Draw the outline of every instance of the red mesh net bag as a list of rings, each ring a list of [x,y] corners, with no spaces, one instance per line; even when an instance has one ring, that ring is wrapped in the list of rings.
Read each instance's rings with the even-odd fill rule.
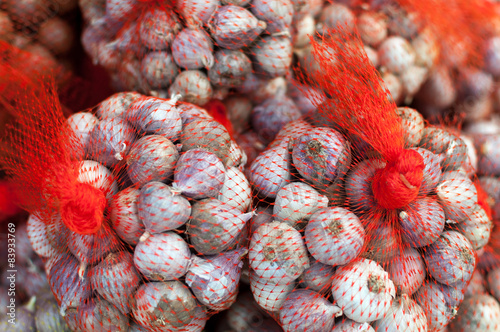
[[[178,94],[166,99],[145,96],[135,92],[117,93],[90,109],[65,117],[52,78],[47,76],[38,76],[32,80],[22,80],[3,103],[16,117],[16,124],[10,127],[2,146],[1,165],[14,184],[21,206],[29,212],[28,235],[34,251],[44,259],[47,279],[58,305],[58,312],[72,331],[123,331],[136,330],[159,331],[201,331],[210,315],[228,308],[236,300],[243,259],[247,253],[248,220],[254,215],[251,206],[251,187],[244,173],[245,155],[231,137],[227,129],[200,107],[178,100]]]
[[[456,315],[475,270],[478,253],[487,245],[492,229],[491,219],[479,199],[474,180],[473,155],[459,132],[427,124],[417,110],[406,107],[397,107],[381,77],[370,61],[358,34],[343,28],[325,30],[324,34],[312,40],[314,61],[318,63],[317,69],[311,72],[300,65],[295,74],[300,83],[314,86],[315,92],[304,91],[317,108],[299,120],[293,121],[283,127],[271,144],[253,161],[247,171],[254,193],[257,215],[252,221],[248,258],[250,286],[256,302],[277,320],[285,331],[341,331],[347,328],[371,331],[441,331]],[[491,326],[497,330],[499,316],[493,312]]]

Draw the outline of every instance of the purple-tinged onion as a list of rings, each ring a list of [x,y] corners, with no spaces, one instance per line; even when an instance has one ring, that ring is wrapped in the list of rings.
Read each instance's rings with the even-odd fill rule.
[[[127,173],[132,182],[139,185],[143,185],[150,181],[163,181],[171,177],[174,172],[176,163],[179,157],[179,153],[175,145],[166,137],[158,135],[147,135],[136,141],[132,146],[126,158],[127,166]]]
[[[396,289],[387,272],[378,264],[374,261],[367,259],[361,258],[344,266],[337,268],[332,285],[332,294],[334,299],[334,303],[341,308],[345,316],[354,321],[361,323],[375,321],[382,318],[389,312],[396,294]]]
[[[242,171],[235,167],[227,167],[225,174],[225,180],[223,185],[217,197],[220,201],[240,210],[243,212],[246,212],[250,206],[252,197],[251,192],[251,188],[249,183]]]
[[[205,0],[201,1],[195,0],[184,0],[180,1],[175,1],[176,9],[181,16],[185,18],[186,22],[189,27],[198,27],[207,24],[214,13],[218,8],[220,4],[219,0]]]
[[[265,36],[252,46],[250,53],[253,59],[255,72],[259,74],[263,74],[269,77],[274,78],[287,75],[288,72],[292,63],[293,51],[293,47],[291,39],[286,36]]]
[[[209,255],[218,254],[232,246],[236,241],[248,221],[252,217],[253,212],[244,213],[233,207],[214,198],[210,198],[196,202],[192,207],[191,219],[187,226],[187,231],[189,235],[191,244],[193,245],[195,250],[202,254]]]
[[[307,254],[307,250],[305,246],[300,233],[291,226],[285,223],[275,221],[260,226],[253,234],[251,240],[249,248],[249,258],[250,266],[256,273],[260,277],[270,280],[292,281],[300,277],[303,271],[309,267],[309,260]]]
[[[146,184],[142,187],[137,202],[138,215],[145,227],[147,233],[161,233],[178,228],[185,224],[188,220],[191,214],[191,206],[188,200],[182,196],[176,191],[167,185],[161,182],[157,182],[153,181]]]
[[[143,14],[139,19],[138,26],[138,30],[141,42],[147,48],[156,51],[167,49],[174,39],[176,34],[181,30],[182,26],[180,20],[174,12],[156,8]]]
[[[424,162],[424,166],[422,182],[419,191],[419,195],[426,195],[436,188],[440,181],[442,172],[440,164],[443,156],[437,155],[426,149],[422,148],[411,148],[418,152],[423,158]]]
[[[400,298],[394,300],[391,307],[384,317],[377,321],[373,322],[374,329],[378,331],[394,332],[403,331],[420,331],[422,332],[427,331],[427,319],[424,310],[406,294],[402,294]]]
[[[304,219],[309,219],[316,210],[328,207],[328,199],[324,196],[320,194],[311,186],[302,182],[292,182],[279,190],[277,194],[273,210],[273,214],[277,221],[283,221],[295,227]]]
[[[488,199],[490,203],[494,203],[492,209],[493,219],[498,219],[500,216],[500,180],[498,177],[490,176],[483,176],[478,178],[482,188],[485,190],[489,197]]]
[[[213,89],[209,80],[206,74],[199,70],[186,70],[177,75],[174,81],[169,87],[168,92],[171,95],[181,95],[181,100],[185,102],[192,103],[196,105],[205,105],[212,97],[213,93]]]
[[[377,205],[372,191],[371,180],[377,169],[385,167],[385,163],[381,160],[375,159],[365,159],[353,167],[347,174],[345,182],[345,189],[347,197],[347,202],[353,211],[367,211],[375,209]]]
[[[120,92],[112,95],[100,103],[97,108],[97,115],[99,119],[103,120],[125,115],[128,109],[132,103],[143,96],[136,92]]]
[[[174,181],[172,185],[174,188],[180,190],[184,195],[194,199],[201,199],[209,197],[216,197],[219,193],[224,183],[225,177],[225,169],[223,163],[215,154],[200,148],[196,148],[188,151],[181,155],[177,163],[174,175]]]
[[[323,294],[329,291],[333,280],[333,275],[336,269],[330,265],[326,265],[317,261],[313,258],[311,258],[310,262],[310,267],[305,270],[302,275],[300,280],[306,289],[309,289]]]
[[[356,24],[360,35],[360,37],[364,44],[371,46],[376,47],[386,39],[388,34],[387,23],[387,19],[383,13],[372,11],[365,11],[358,16]]]
[[[133,128],[126,120],[119,118],[111,118],[109,119],[102,120],[93,128],[89,138],[89,147],[90,151],[88,153],[91,158],[109,167],[113,167],[117,165],[119,161],[123,159],[123,157],[127,152],[130,146],[135,141],[135,132]]]
[[[185,28],[177,34],[172,44],[172,55],[176,64],[185,69],[191,70],[204,68],[209,69],[214,65],[213,44],[208,34],[203,30],[198,28],[196,29]]]
[[[311,43],[310,36],[315,34],[315,20],[313,16],[308,13],[298,20],[294,25],[293,45],[295,49],[299,49],[307,46]]]
[[[127,120],[137,128],[141,132],[154,134],[163,136],[174,142],[180,135],[182,128],[182,119],[175,105],[176,105],[177,99],[165,100],[153,97],[143,97],[132,103],[126,113]]]
[[[71,132],[71,136],[70,140],[72,149],[72,155],[75,159],[79,160],[83,159],[90,150],[90,135],[94,128],[98,123],[99,121],[96,116],[89,112],[78,112],[71,115],[67,120],[68,125]]]
[[[444,231],[440,237],[433,244],[426,248],[424,255],[424,259],[428,268],[429,274],[437,281],[443,284],[450,285],[469,281],[475,268],[475,253],[471,244],[465,236],[455,231]]]
[[[138,271],[150,280],[157,280],[161,281],[168,280],[175,280],[182,277],[186,273],[190,263],[191,255],[188,244],[178,234],[171,232],[156,234],[149,234],[143,237],[134,249],[134,264]]]
[[[423,131],[423,135],[419,145],[421,147],[427,149],[436,154],[441,154],[443,158],[441,165],[444,171],[452,171],[460,169],[465,162],[466,164],[468,154],[467,151],[467,146],[461,138],[440,128],[427,127]]]
[[[127,331],[129,327],[129,321],[128,317],[124,315],[113,305],[102,298],[97,297],[92,299],[78,308],[78,318],[79,324],[84,331]]]
[[[262,0],[253,0],[250,9],[257,18],[266,22],[267,24],[266,32],[270,34],[290,32],[290,28],[292,23],[294,12],[294,7],[291,0],[270,1]]]
[[[247,253],[247,249],[243,248],[236,250],[222,253],[217,256],[204,259],[195,256],[189,269],[186,275],[186,283],[194,294],[200,303],[214,310],[223,310],[228,308],[230,298],[237,293],[240,279],[242,263],[241,259]]]
[[[477,203],[477,190],[473,182],[463,173],[456,171],[452,172],[446,172],[442,173],[440,184],[436,188],[437,197],[443,208],[447,219],[450,219],[459,222],[467,218],[475,210]]]
[[[138,213],[137,202],[140,191],[136,188],[130,187],[121,191],[114,197],[110,207],[110,214],[111,226],[119,237],[128,244],[135,246],[139,241],[140,237],[144,232],[144,224],[139,218]]]
[[[208,76],[212,84],[216,87],[234,88],[242,85],[243,82],[252,71],[252,64],[250,59],[240,50],[224,50],[222,49],[215,52],[214,64],[208,71]]]
[[[176,64],[172,55],[166,51],[160,51],[147,53],[141,61],[140,69],[143,78],[148,86],[152,89],[162,89],[166,88],[174,81],[175,77],[179,74],[180,70]]]
[[[105,0],[106,16],[108,18],[113,22],[117,22],[123,20],[124,17],[130,16],[135,9],[136,11],[136,6],[138,2],[137,0]]]
[[[250,117],[253,107],[252,101],[249,97],[242,95],[233,95],[226,98],[223,102],[226,107],[226,111],[235,132],[242,133],[249,128],[250,121]]]
[[[296,286],[295,281],[269,279],[260,277],[254,271],[250,270],[250,287],[253,297],[259,306],[271,312],[278,312],[289,293],[293,291]]]
[[[72,255],[61,255],[50,270],[48,277],[50,286],[56,298],[60,304],[60,314],[64,317],[67,309],[72,308],[77,308],[90,298],[92,294],[90,280],[87,276],[87,270],[83,271],[83,275],[79,273],[79,262]]]
[[[227,168],[233,167],[237,167],[240,171],[243,171],[248,161],[248,158],[245,151],[240,147],[236,141],[232,140],[231,141],[228,159],[225,164]]]
[[[375,332],[375,331],[371,325],[367,323],[358,323],[348,319],[343,319],[341,323],[336,324],[331,332]]]
[[[219,7],[208,23],[208,27],[214,39],[217,46],[227,49],[241,49],[239,48],[250,46],[257,37],[265,30],[267,26],[266,22],[259,20],[248,10],[239,6],[228,5],[226,6]]]
[[[225,165],[228,162],[230,153],[231,142],[231,138],[226,128],[217,121],[212,120],[198,119],[200,120],[195,120],[184,126],[181,137],[182,151],[185,152],[194,149],[202,149],[215,154]]]
[[[462,221],[457,224],[457,228],[470,242],[474,250],[477,251],[484,247],[488,242],[490,238],[491,233],[493,226],[492,222],[482,207],[478,205],[474,211],[466,218]]]
[[[303,177],[315,185],[326,185],[345,175],[351,163],[351,152],[350,145],[340,133],[333,129],[322,127],[317,127],[293,141],[292,145],[293,147],[292,156],[294,165]]]
[[[283,95],[280,95],[273,98],[268,99],[254,108],[251,114],[251,119],[253,127],[260,136],[267,142],[271,142],[285,125],[288,123],[299,119],[301,115],[299,110],[293,101],[293,100]]]
[[[378,216],[377,215],[373,216],[368,215],[366,216],[362,216],[361,221],[365,228],[366,235],[365,238],[366,242],[364,248],[367,248],[362,253],[362,257],[375,261],[386,266],[387,263],[391,262],[401,249],[401,242],[395,226],[386,220],[386,217]]]
[[[458,311],[455,319],[451,321],[449,327],[450,331],[462,332],[471,331],[483,332],[490,331],[496,331],[500,330],[500,304],[492,296],[484,294],[486,295],[475,295],[464,300]]]
[[[291,181],[291,164],[290,166],[291,156],[286,145],[280,144],[261,153],[252,163],[249,170],[249,180],[260,196],[264,197],[275,198],[279,190]]]
[[[188,325],[175,331],[178,332],[200,332],[204,331],[205,326],[209,318],[207,313],[207,309],[206,308],[201,306],[197,306],[195,309],[194,317]]]
[[[423,259],[419,252],[412,248],[406,248],[390,262],[386,270],[389,274],[391,279],[394,283],[398,294],[406,294],[410,296],[416,292],[422,285],[426,276],[426,267]]]
[[[136,306],[132,314],[139,324],[150,329],[159,330],[175,330],[187,326],[194,318],[196,310],[198,306],[194,297],[189,290],[189,288],[179,281],[166,281],[162,282],[152,282],[141,285],[138,289],[135,296]]]
[[[256,104],[260,104],[266,100],[277,96],[286,93],[287,85],[287,80],[283,77],[268,78],[260,75],[251,73],[247,77],[241,86],[237,89],[239,93],[246,95]]]
[[[305,231],[305,243],[312,256],[321,263],[333,266],[347,264],[358,256],[363,248],[365,237],[365,231],[358,217],[353,213],[346,209],[338,207],[318,209],[310,218]]]
[[[341,309],[327,300],[323,298],[320,294],[310,290],[297,289],[289,294],[283,304],[280,310],[279,315],[280,322],[285,332],[300,331],[331,331],[334,325],[335,317],[342,315]]]
[[[104,260],[90,270],[89,274],[91,281],[92,288],[105,300],[114,306],[122,313],[126,315],[131,311],[132,305],[131,301],[136,288],[138,288],[142,278],[135,268],[132,254],[123,250],[121,252],[109,254]]]
[[[412,47],[410,43],[405,39],[399,36],[391,36],[383,41],[378,50],[380,62],[380,65],[386,68],[391,72],[397,74],[402,73],[410,67],[415,63],[415,52]]]
[[[82,276],[88,265],[92,265],[98,263],[103,258],[112,252],[118,251],[122,245],[120,241],[112,230],[107,224],[103,224],[99,231],[93,234],[88,235],[84,235],[73,232],[69,232],[68,247],[69,251],[81,261],[79,273]]]
[[[445,223],[445,214],[442,206],[434,199],[430,197],[425,197],[411,202],[404,210],[399,211],[399,221],[402,231],[402,236],[405,242],[410,244],[414,248],[424,247],[433,243],[439,238],[444,229]]]

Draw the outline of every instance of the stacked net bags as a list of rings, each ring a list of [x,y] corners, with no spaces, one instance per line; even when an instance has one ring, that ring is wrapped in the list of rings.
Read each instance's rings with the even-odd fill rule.
[[[30,213],[27,229],[29,240],[35,252],[44,259],[47,280],[58,304],[58,310],[71,331],[201,331],[210,315],[228,308],[236,300],[243,259],[247,253],[247,224],[252,215],[250,185],[244,174],[245,156],[224,127],[198,106],[180,101],[178,94],[166,99],[145,96],[135,92],[123,92],[110,97],[91,109],[64,117],[52,77],[42,75],[19,87],[3,104],[17,114],[16,126],[11,126],[3,145],[2,166],[14,184],[21,206]]]
[[[302,119],[285,125],[275,139],[251,164],[246,171],[255,193],[257,217],[252,220],[248,258],[251,290],[257,303],[275,317],[285,331],[341,331],[346,328],[372,331],[438,331],[446,327],[457,313],[476,265],[477,254],[488,242],[493,224],[478,200],[477,190],[471,177],[474,173],[469,149],[460,135],[442,128],[426,125],[421,115],[414,109],[396,106],[376,69],[372,65],[357,34],[341,29],[327,30],[323,36],[312,41],[314,58],[321,69],[311,73],[297,67],[296,75],[301,82],[312,85],[322,94],[320,98],[309,95],[318,109]]]

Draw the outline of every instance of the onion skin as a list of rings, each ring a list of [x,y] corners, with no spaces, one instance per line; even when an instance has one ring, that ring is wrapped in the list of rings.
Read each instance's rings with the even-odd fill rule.
[[[426,267],[423,259],[419,252],[412,248],[406,248],[390,262],[387,271],[389,272],[391,279],[394,283],[397,289],[398,294],[406,294],[411,296],[413,294],[422,286],[426,277]]]
[[[422,308],[407,295],[403,294],[400,298],[394,301],[386,316],[381,319],[374,322],[373,327],[378,331],[394,332],[401,331],[414,331],[425,332],[428,330],[427,325],[427,318]]]

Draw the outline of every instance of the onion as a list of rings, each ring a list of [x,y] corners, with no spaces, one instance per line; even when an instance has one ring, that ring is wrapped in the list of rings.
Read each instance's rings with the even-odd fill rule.
[[[420,147],[427,149],[436,154],[442,154],[443,158],[441,165],[445,171],[452,171],[460,169],[467,160],[467,146],[464,141],[460,138],[443,129],[430,127],[426,127],[423,131],[422,139],[420,142]]]
[[[213,93],[213,89],[207,76],[205,73],[199,70],[186,70],[177,75],[174,81],[170,86],[168,90],[168,95],[182,95],[181,100],[190,103],[198,105],[205,105],[212,97]]]
[[[438,240],[428,247],[426,249],[424,253],[424,259],[428,268],[429,274],[437,281],[443,284],[452,285],[461,282],[468,282],[472,276],[475,266],[475,253],[471,244],[463,235],[455,231],[444,231]]]
[[[377,169],[382,168],[386,165],[383,161],[375,159],[366,159],[353,166],[347,174],[345,182],[345,190],[347,197],[347,202],[353,211],[368,211],[376,208],[377,204],[374,197],[371,186],[371,180]]]
[[[477,251],[484,247],[488,243],[493,226],[493,225],[490,219],[487,215],[484,209],[478,205],[472,214],[467,218],[457,224],[457,228],[470,242],[474,250]]]
[[[263,74],[269,77],[275,78],[281,76],[285,76],[289,70],[292,63],[293,49],[291,38],[284,36],[267,36],[264,37],[254,44],[250,51],[251,56],[253,59],[254,68],[257,74]]]
[[[328,206],[328,199],[324,196],[319,194],[313,187],[301,182],[292,182],[279,190],[277,194],[273,211],[273,216],[279,221],[285,222],[295,227],[303,219],[309,219],[312,214],[317,210]]]
[[[250,288],[255,300],[259,306],[271,312],[278,312],[289,293],[293,291],[295,287],[295,282],[286,280],[278,280],[263,278],[251,270],[250,271]]]
[[[272,34],[289,31],[293,19],[294,11],[294,7],[292,1],[288,0],[282,0],[278,2],[262,0],[252,0],[251,12],[258,18],[266,22],[267,26],[266,33]]]
[[[418,290],[414,297],[417,303],[419,304],[426,314],[427,322],[429,331],[439,330],[445,326],[452,319],[456,312],[455,308],[450,307],[447,303],[444,295],[441,291],[437,283],[426,283]]]
[[[179,228],[187,222],[191,214],[191,206],[188,200],[182,196],[172,188],[161,182],[147,182],[141,189],[137,202],[138,215],[148,233],[160,233]]]
[[[468,297],[479,294],[487,294],[486,287],[486,282],[485,278],[480,270],[476,269],[473,274],[471,280],[464,293],[464,297]],[[491,280],[494,282],[499,279],[493,274]],[[498,295],[492,294],[496,298],[500,298],[500,294]],[[492,290],[492,286],[489,286],[489,289]],[[490,281],[488,278],[488,283]],[[499,270],[500,273],[500,269]]]
[[[213,258],[202,259],[195,256],[186,275],[186,283],[190,288],[200,302],[209,308],[217,310],[223,310],[229,308],[230,300],[237,292],[240,279],[241,269],[243,263],[241,262],[242,256],[246,255],[247,249],[241,249],[225,252]]]
[[[83,159],[90,150],[90,135],[96,125],[98,124],[99,120],[94,115],[89,112],[77,112],[68,117],[67,122],[72,133],[71,142],[73,157],[78,160]]]
[[[138,289],[135,295],[136,305],[133,312],[133,316],[139,324],[149,329],[160,330],[175,330],[186,326],[191,323],[194,318],[197,306],[196,300],[187,287],[179,281],[165,281],[163,282],[152,282],[141,285]]]
[[[141,277],[134,266],[133,257],[129,252],[123,251],[122,252],[109,254],[105,259],[89,271],[89,275],[91,279],[92,288],[105,300],[116,307],[122,314],[127,315],[131,310],[132,305],[131,300],[136,289],[139,285],[141,281]]]
[[[400,255],[396,256],[389,264],[387,270],[391,279],[396,287],[398,294],[406,294],[410,296],[416,292],[422,285],[426,276],[426,268],[422,257],[419,252],[412,248],[407,248],[402,251]]]
[[[445,222],[445,215],[442,206],[435,200],[429,197],[424,197],[424,198],[413,201],[403,210],[399,214],[399,221],[402,231],[402,236],[405,242],[410,244],[413,248],[423,247],[431,244],[436,241],[444,230]]]
[[[136,92],[120,92],[112,95],[100,103],[99,104],[96,112],[99,119],[106,119],[113,118],[119,116],[124,116],[132,103],[143,96]]]
[[[56,255],[60,248],[54,247],[49,240],[47,236],[47,230],[46,223],[42,220],[35,214],[31,214],[28,219],[27,224],[27,230],[29,241],[33,249],[39,256],[47,258]]]
[[[395,300],[386,315],[381,319],[374,322],[373,327],[378,331],[394,332],[401,331],[419,331],[424,332],[428,330],[426,316],[423,309],[406,294],[402,294],[400,298]]]
[[[190,263],[191,255],[188,245],[180,236],[172,232],[167,232],[158,234],[149,234],[140,240],[135,248],[134,253],[134,264],[138,271],[142,273],[147,278],[151,280],[174,280],[183,276],[187,271]],[[161,251],[161,255],[157,254]]]
[[[232,88],[241,86],[247,75],[252,72],[252,66],[251,61],[243,51],[239,50],[219,50],[215,52],[214,64],[208,71],[208,76],[212,85],[219,87]]]
[[[249,170],[249,179],[259,195],[263,197],[275,198],[278,191],[291,181],[291,164],[290,166],[291,157],[287,147],[281,144],[261,153],[252,163]]]
[[[135,245],[139,242],[140,237],[144,232],[144,224],[139,218],[138,213],[137,202],[140,192],[140,191],[132,186],[121,191],[114,197],[110,207],[110,214],[111,226],[119,237],[128,244]]]
[[[89,143],[89,151],[88,153],[91,158],[109,167],[115,167],[129,148],[135,139],[135,132],[131,125],[128,122],[121,118],[103,119],[95,126],[90,134]]]
[[[305,242],[308,250],[314,258],[324,264],[335,266],[338,265],[344,265],[348,263],[359,255],[363,247],[365,239],[365,231],[358,217],[353,213],[346,209],[339,207],[322,208],[315,212],[310,218],[305,231]]]
[[[316,185],[327,185],[344,175],[347,171],[351,163],[351,152],[350,145],[340,133],[334,129],[323,127],[316,127],[293,141],[293,148],[292,152],[293,162],[299,173],[307,180]]]
[[[437,186],[436,191],[438,199],[445,212],[446,218],[459,222],[467,218],[475,209],[477,202],[477,190],[473,182],[464,174],[456,171],[454,172],[443,172],[441,179],[441,183]]]
[[[192,207],[192,214],[191,219],[187,226],[187,230],[191,243],[196,251],[202,254],[209,255],[218,254],[232,246],[236,241],[248,221],[252,217],[253,212],[243,213],[239,210],[214,198],[210,198],[196,202]]]
[[[497,300],[500,299],[500,267],[495,267],[487,273],[487,277],[486,280],[488,288],[492,296],[496,298]]]
[[[291,226],[285,223],[275,221],[270,223],[261,225],[253,234],[251,240],[249,248],[249,260],[250,266],[256,273],[260,277],[270,280],[292,281],[298,278],[305,269],[309,267],[309,260],[307,256],[307,252],[300,233]]]
[[[335,271],[335,268],[329,265],[326,265],[312,258],[311,260],[310,267],[305,270],[302,275],[300,280],[304,287],[311,290],[321,293],[325,293],[329,291],[333,280],[333,275]]]
[[[215,41],[216,45],[226,49],[238,49],[249,46],[266,28],[266,23],[257,19],[252,13],[243,7],[231,5],[219,7],[208,23],[208,27]]]
[[[51,291],[47,291],[38,294],[36,299],[35,312],[35,323],[37,332],[64,332],[69,331],[69,327],[60,314],[57,302],[53,295]]]
[[[440,181],[442,172],[440,164],[443,157],[435,154],[430,151],[423,148],[411,148],[418,152],[423,158],[424,162],[424,166],[422,182],[419,191],[419,195],[426,195],[436,188]]]
[[[166,51],[159,51],[157,52],[148,52],[142,59],[140,65],[140,70],[143,78],[147,85],[152,89],[165,89],[171,84],[179,73],[180,69],[176,64],[172,55]]]
[[[250,206],[251,202],[251,188],[249,183],[242,171],[235,167],[227,167],[225,174],[225,180],[223,185],[217,197],[220,201],[240,210],[243,212],[246,212]]]
[[[172,44],[172,55],[178,65],[183,68],[192,70],[193,69],[210,68],[214,65],[213,44],[208,34],[203,29],[195,29],[185,28],[177,34]]]
[[[192,121],[183,128],[181,139],[182,149],[183,152],[200,148],[213,153],[226,164],[229,160],[231,142],[231,138],[226,128],[216,121],[207,119],[200,119]]]
[[[157,135],[146,135],[134,143],[126,157],[127,167],[127,173],[132,182],[139,185],[143,185],[150,181],[163,181],[171,177],[174,171],[176,162],[179,158],[179,153],[176,147],[170,140],[163,136]]]
[[[374,261],[365,258],[361,258],[337,269],[334,275],[334,279],[332,285],[332,294],[334,299],[334,303],[342,308],[345,316],[354,321],[361,323],[375,321],[384,317],[389,311],[396,295],[396,289],[387,272],[384,271],[381,266]]]
[[[82,183],[87,183],[100,190],[104,193],[109,203],[112,201],[113,197],[118,191],[118,185],[113,175],[107,168],[95,161],[85,160],[80,163],[79,175],[77,180]]]
[[[320,294],[309,290],[297,289],[289,294],[280,309],[279,318],[285,332],[300,331],[330,331],[334,324],[335,317],[342,314],[341,309],[327,300],[322,298]]]
[[[103,331],[124,331],[128,329],[129,323],[128,317],[124,315],[115,307],[103,299],[99,298],[93,298],[92,300],[78,308],[78,325],[85,331],[89,331],[99,329]]]
[[[419,112],[414,109],[407,107],[398,107],[397,110],[399,116],[402,120],[403,127],[405,139],[405,146],[410,147],[418,145],[421,140],[423,134],[424,126],[424,121],[423,117]]]
[[[363,324],[359,323],[346,319],[339,324],[336,324],[331,332],[375,332],[375,331],[372,326],[367,323],[363,323]]]
[[[149,49],[157,51],[167,49],[173,40],[176,34],[180,31],[182,26],[178,17],[173,11],[169,11],[157,8],[152,8],[152,10],[146,12],[139,18],[138,25],[138,31],[142,44]]]
[[[215,154],[202,149],[193,149],[184,153],[177,162],[177,166],[175,170],[174,177],[173,187],[180,190],[186,196],[195,199],[200,199],[217,196],[224,183],[225,177],[225,168],[221,160]]]

